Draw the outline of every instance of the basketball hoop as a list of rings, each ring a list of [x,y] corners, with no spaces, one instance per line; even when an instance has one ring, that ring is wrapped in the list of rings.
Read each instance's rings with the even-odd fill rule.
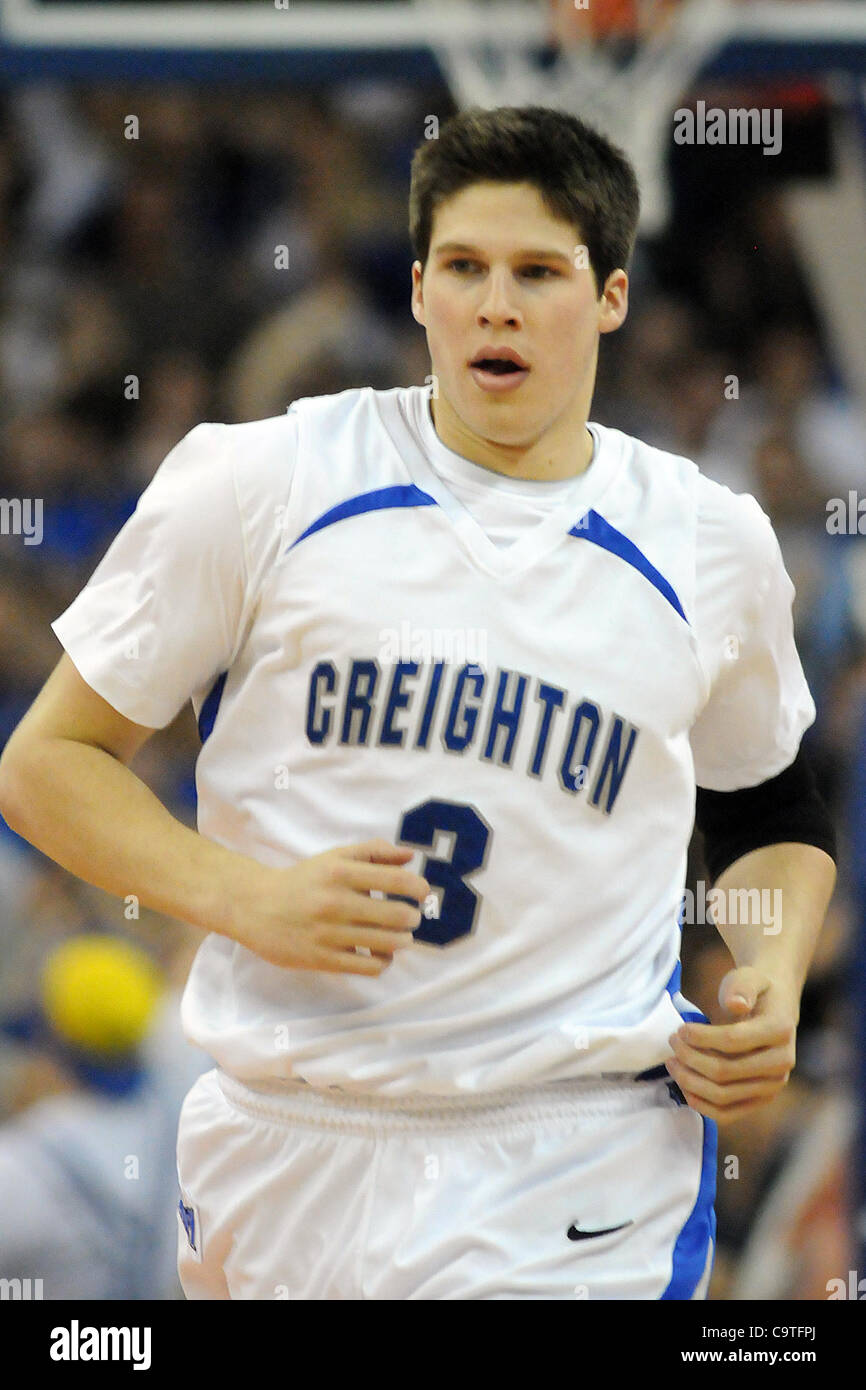
[[[539,27],[535,46],[513,36],[506,25],[497,24],[497,4],[486,6],[482,0],[464,0],[490,18],[489,29],[481,39],[437,42],[433,50],[459,106],[542,105],[571,112],[596,127],[627,152],[635,167],[642,191],[641,233],[653,235],[665,227],[670,209],[665,162],[673,110],[709,56],[719,48],[734,28],[731,0],[552,0],[537,0]],[[416,0],[417,9],[442,8],[443,0]]]
[[[664,23],[668,15],[681,4],[681,0],[584,0],[584,4],[571,0],[549,0],[552,37],[564,46],[579,40],[582,36],[597,44],[609,40],[643,38]]]

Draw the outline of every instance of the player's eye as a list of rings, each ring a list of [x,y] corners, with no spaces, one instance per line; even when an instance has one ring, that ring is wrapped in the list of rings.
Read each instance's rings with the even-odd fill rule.
[[[518,273],[524,278],[532,280],[559,277],[561,273],[553,267],[542,263],[538,263],[521,267]],[[456,274],[461,275],[478,270],[480,266],[478,262],[466,257],[450,259],[446,264],[446,268],[453,270]]]

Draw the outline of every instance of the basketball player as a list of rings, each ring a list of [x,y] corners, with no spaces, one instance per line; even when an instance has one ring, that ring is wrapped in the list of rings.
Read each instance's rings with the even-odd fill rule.
[[[411,187],[412,311],[427,333],[433,375],[428,385],[297,400],[282,417],[235,425],[199,424],[171,451],[87,586],[53,626],[67,652],[10,742],[3,760],[1,807],[14,828],[75,874],[205,929],[183,1002],[184,1029],[217,1063],[189,1092],[179,1124],[180,1273],[190,1299],[689,1299],[705,1295],[712,1259],[716,1123],[771,1100],[791,1073],[800,991],[834,881],[833,833],[798,750],[815,712],[792,639],[790,584],[769,522],[755,501],[704,479],[690,462],[588,421],[600,338],[623,324],[639,200],[634,172],[621,153],[577,119],[536,107],[459,114],[415,154]],[[717,890],[779,891],[784,921],[718,919],[735,964],[721,987],[722,1022],[711,1026],[679,993],[680,908],[696,803]],[[200,729],[198,834],[178,824],[128,768],[134,754],[192,698]]]

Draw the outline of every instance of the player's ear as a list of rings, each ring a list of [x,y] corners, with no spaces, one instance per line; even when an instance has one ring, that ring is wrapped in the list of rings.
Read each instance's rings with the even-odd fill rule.
[[[422,281],[423,273],[423,268],[420,262],[416,260],[411,267],[412,283],[411,309],[413,316],[420,325],[424,326],[424,311]]]
[[[600,333],[609,333],[619,328],[626,318],[628,310],[628,275],[623,269],[616,269],[608,276],[599,300],[599,312],[598,325]]]

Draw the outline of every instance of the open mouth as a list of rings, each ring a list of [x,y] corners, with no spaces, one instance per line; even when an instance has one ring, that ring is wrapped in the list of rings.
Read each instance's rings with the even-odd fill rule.
[[[496,358],[481,358],[472,363],[472,367],[497,375],[506,375],[518,373],[526,369],[519,368],[517,363],[506,359]]]
[[[482,350],[481,354],[469,364],[472,375],[477,387],[486,393],[501,394],[514,391],[525,381],[529,374],[529,368],[517,354],[513,354],[518,360],[504,353],[494,356],[486,355]]]

